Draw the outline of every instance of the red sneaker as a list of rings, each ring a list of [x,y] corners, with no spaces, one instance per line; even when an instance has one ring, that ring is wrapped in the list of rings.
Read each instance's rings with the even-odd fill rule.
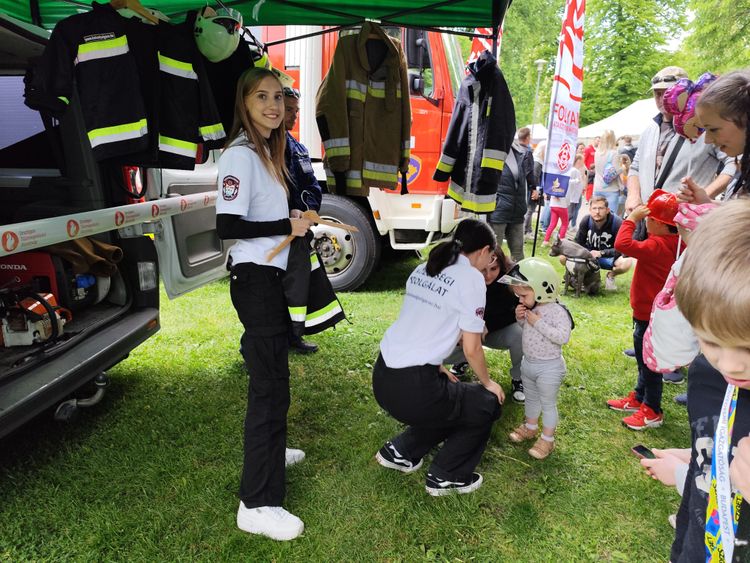
[[[663,423],[664,417],[662,412],[658,414],[651,408],[644,404],[642,404],[639,410],[632,415],[625,417],[622,421],[628,428],[640,431],[649,428],[653,428],[660,427]]]
[[[641,402],[637,400],[635,391],[631,391],[626,397],[618,399],[608,400],[606,405],[613,410],[627,412],[637,412],[641,407]]]

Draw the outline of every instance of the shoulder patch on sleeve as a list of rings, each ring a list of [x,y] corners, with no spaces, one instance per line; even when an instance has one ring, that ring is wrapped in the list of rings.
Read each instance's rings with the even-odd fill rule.
[[[477,308],[475,312],[476,316],[482,319],[484,319],[485,308]]]
[[[235,200],[239,192],[240,184],[239,179],[231,175],[228,175],[223,178],[222,185],[222,198],[226,201],[230,201]]]

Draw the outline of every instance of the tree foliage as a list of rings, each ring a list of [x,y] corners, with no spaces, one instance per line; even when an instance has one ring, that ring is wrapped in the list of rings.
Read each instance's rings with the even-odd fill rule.
[[[583,99],[581,109],[581,126],[597,121],[649,95],[649,80],[660,68],[675,63],[674,55],[665,48],[672,37],[678,37],[684,25],[684,0],[588,0],[586,8]]]
[[[689,0],[690,11],[694,16],[687,28],[688,32],[679,51],[679,61],[693,79],[707,71],[720,73],[750,66],[750,0]]]

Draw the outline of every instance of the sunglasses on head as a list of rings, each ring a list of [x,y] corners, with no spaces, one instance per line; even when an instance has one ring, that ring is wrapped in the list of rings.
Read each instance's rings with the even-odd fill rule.
[[[655,76],[651,81],[652,85],[655,84],[663,82],[676,82],[681,78],[675,75],[667,75],[665,76]]]
[[[296,99],[300,99],[300,92],[297,88],[285,87],[284,86],[283,91],[284,96],[289,97]]]

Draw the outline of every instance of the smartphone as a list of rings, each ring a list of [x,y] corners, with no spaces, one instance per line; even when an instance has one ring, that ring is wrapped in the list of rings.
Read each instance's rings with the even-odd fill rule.
[[[640,459],[644,458],[651,459],[655,459],[655,456],[651,450],[643,445],[639,444],[631,448],[632,453]]]

